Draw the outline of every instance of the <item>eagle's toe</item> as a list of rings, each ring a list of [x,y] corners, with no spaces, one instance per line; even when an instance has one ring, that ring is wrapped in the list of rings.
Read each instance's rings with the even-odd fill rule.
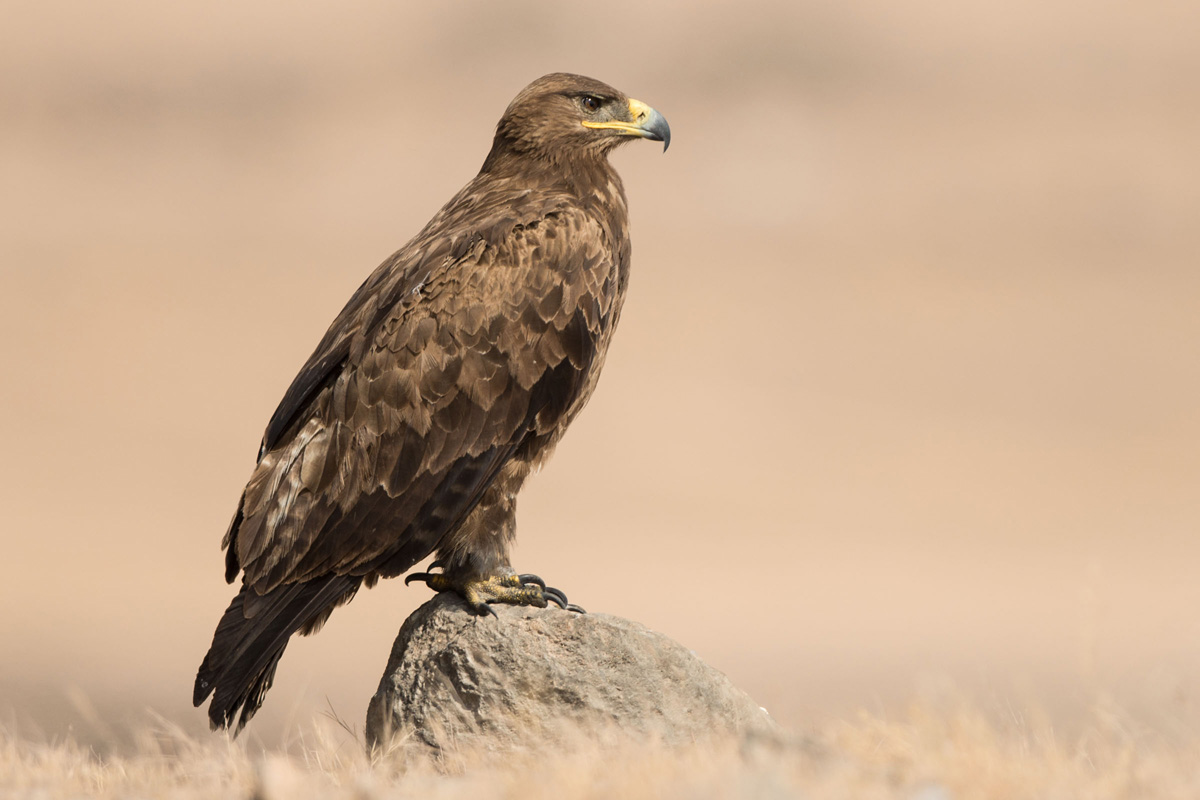
[[[452,591],[460,595],[473,612],[480,615],[495,615],[495,611],[489,606],[496,603],[531,606],[544,608],[553,603],[562,609],[579,613],[586,613],[583,608],[568,601],[565,592],[547,585],[538,575],[510,573],[506,575],[465,577],[442,573],[419,572],[408,575],[405,579],[406,585],[414,581],[421,581],[437,592]]]

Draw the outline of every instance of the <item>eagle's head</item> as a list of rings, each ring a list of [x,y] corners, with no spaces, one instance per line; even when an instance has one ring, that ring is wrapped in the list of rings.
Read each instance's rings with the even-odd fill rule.
[[[602,82],[583,76],[565,73],[553,73],[536,80],[520,92],[509,106],[498,125],[493,151],[504,150],[525,156],[556,162],[574,161],[580,158],[600,159],[617,146],[633,138],[642,138],[664,142],[664,151],[670,142],[670,129],[665,119],[658,111]]]

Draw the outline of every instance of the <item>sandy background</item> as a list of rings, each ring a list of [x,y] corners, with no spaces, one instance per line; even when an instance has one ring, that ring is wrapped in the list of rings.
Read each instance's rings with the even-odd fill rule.
[[[629,193],[634,241],[634,283],[600,389],[550,465],[522,495],[517,568],[544,574],[589,609],[631,617],[687,643],[790,725],[892,707],[946,685],[1002,707],[1041,706],[1065,726],[1100,697],[1167,726],[1196,724],[1200,656],[1200,128],[1200,5],[999,3],[959,9],[940,3],[605,3],[601,14],[582,4],[464,2],[417,9],[401,3],[110,2],[12,8],[0,33],[0,542],[0,713],[28,732],[91,734],[87,705],[116,726],[150,709],[199,731],[205,717],[189,705],[193,676],[228,599],[219,544],[273,407],[346,298],[376,264],[406,241],[479,167],[502,109],[529,80],[558,69],[594,75],[657,107],[673,125],[671,151],[639,142],[614,156]],[[361,595],[315,638],[293,640],[253,733],[268,741],[328,705],[359,723],[400,623],[428,592],[393,581]]]

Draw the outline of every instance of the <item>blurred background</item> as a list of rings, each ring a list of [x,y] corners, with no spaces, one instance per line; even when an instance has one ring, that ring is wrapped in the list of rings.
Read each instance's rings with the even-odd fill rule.
[[[1195,723],[1200,657],[1200,236],[1200,5],[1095,3],[682,2],[316,3],[113,0],[11,7],[0,35],[0,536],[0,715],[29,735],[99,735],[151,710],[195,732],[207,727],[189,701],[194,674],[229,597],[219,545],[274,405],[353,289],[478,170],[506,104],[531,79],[561,69],[595,76],[660,109],[674,129],[671,151],[639,142],[615,154],[631,207],[635,276],[599,392],[520,503],[517,568],[542,574],[590,610],[628,616],[688,644],[789,726],[897,708],[919,694],[949,689],[1001,707],[1041,709],[1066,727],[1101,700],[1170,727]],[[359,726],[399,625],[429,592],[390,580],[338,611],[318,637],[293,640],[251,736],[273,743],[327,707]]]

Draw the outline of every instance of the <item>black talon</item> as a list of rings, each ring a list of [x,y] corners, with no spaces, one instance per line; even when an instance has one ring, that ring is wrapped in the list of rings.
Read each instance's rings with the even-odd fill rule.
[[[532,574],[521,574],[517,576],[519,581],[523,584],[533,584],[544,590],[546,589],[546,584],[539,576]]]
[[[542,595],[549,601],[552,601],[562,609],[566,609],[568,603],[564,593],[559,590],[552,588],[543,587]]]
[[[404,582],[406,586],[415,580],[419,580],[427,582],[434,575],[425,571],[420,573],[411,573],[405,577]]]
[[[486,616],[490,615],[498,618],[498,614],[491,606],[491,605],[485,602],[478,605],[472,605],[471,608],[474,613],[479,616]]]
[[[569,602],[566,597],[565,593],[553,587],[543,588],[543,596],[548,600],[552,601],[562,609],[568,611],[584,614],[588,613],[581,606]]]

